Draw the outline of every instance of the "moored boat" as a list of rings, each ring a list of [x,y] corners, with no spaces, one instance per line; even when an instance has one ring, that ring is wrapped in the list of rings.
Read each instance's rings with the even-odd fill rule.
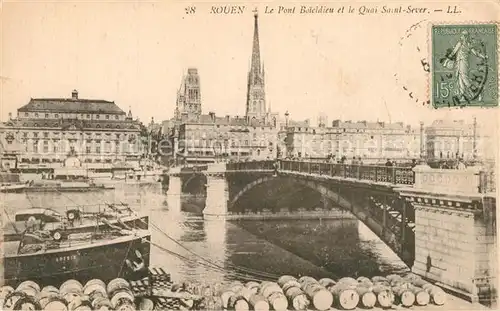
[[[21,239],[23,234],[29,227],[33,227],[38,230],[47,231],[52,235],[59,234],[63,231],[68,234],[88,232],[96,229],[103,229],[112,226],[127,229],[148,229],[150,217],[133,212],[127,204],[108,204],[104,210],[96,212],[85,212],[78,208],[69,208],[64,215],[52,209],[46,208],[32,208],[17,211],[14,218],[14,222],[6,223],[3,229],[3,237],[4,241],[16,241]]]
[[[114,189],[114,187],[109,185],[97,184],[91,182],[79,181],[69,181],[47,180],[31,181],[25,189],[25,191],[30,192],[83,192],[92,191],[107,190]]]
[[[105,282],[117,277],[132,278],[142,275],[147,275],[150,257],[150,232],[146,230],[117,230],[112,228],[108,230],[97,230],[90,232],[71,234],[57,241],[42,232],[25,233],[20,241],[3,242],[3,251],[4,285],[12,285],[27,280],[33,281],[43,286],[58,284],[67,279],[74,279],[84,282],[97,277]]]
[[[0,193],[21,192],[26,188],[26,184],[22,182],[21,182],[19,174],[14,173],[0,172]]]

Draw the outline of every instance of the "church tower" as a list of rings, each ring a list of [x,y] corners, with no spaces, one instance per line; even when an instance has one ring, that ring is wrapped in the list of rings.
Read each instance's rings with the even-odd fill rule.
[[[186,118],[190,120],[195,120],[201,113],[201,103],[200,80],[197,68],[189,68],[187,75],[183,77],[180,87],[177,94],[177,98],[175,114],[175,118],[179,120]]]
[[[251,65],[248,75],[247,92],[246,115],[249,120],[253,119],[254,117],[258,120],[261,120],[266,117],[265,86],[265,77],[263,64],[261,68],[258,26],[258,15],[255,10],[254,17],[254,32],[252,52]]]

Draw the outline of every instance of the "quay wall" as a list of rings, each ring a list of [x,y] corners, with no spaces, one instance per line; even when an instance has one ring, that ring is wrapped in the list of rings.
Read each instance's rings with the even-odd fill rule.
[[[288,212],[284,211],[272,213],[273,212],[237,213],[230,213],[226,214],[225,219],[228,220],[306,220],[329,219],[357,219],[352,213],[346,211],[334,209],[333,210],[323,211],[315,211],[293,212]]]

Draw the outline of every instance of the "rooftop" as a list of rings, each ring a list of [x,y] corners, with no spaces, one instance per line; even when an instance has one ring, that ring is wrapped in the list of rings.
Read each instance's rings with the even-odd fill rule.
[[[125,112],[117,106],[114,102],[100,99],[84,99],[78,98],[78,92],[74,90],[71,98],[31,98],[29,103],[18,109],[18,112],[48,112],[71,113],[101,113],[125,115]]]

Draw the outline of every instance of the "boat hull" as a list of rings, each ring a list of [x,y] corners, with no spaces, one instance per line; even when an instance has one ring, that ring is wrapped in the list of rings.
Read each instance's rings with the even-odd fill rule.
[[[142,229],[147,230],[149,225],[149,217],[147,216],[137,217],[130,216],[122,218],[122,222],[129,227],[137,229]],[[23,232],[25,228],[25,224],[17,224],[16,222],[16,226],[19,232],[13,232],[10,225],[6,226],[4,229],[3,241],[7,242],[20,240]],[[65,231],[69,234],[73,234],[89,232],[94,231],[96,228],[95,222],[89,221],[88,223],[77,225],[73,227],[67,227]],[[99,223],[98,228],[102,230],[108,227],[105,223]],[[114,225],[118,225],[118,220],[110,220],[109,222]]]
[[[4,276],[4,285],[17,286],[21,281],[32,280],[43,286],[51,285],[56,286],[69,279],[75,279],[84,284],[89,280],[96,278],[107,282],[118,277],[129,279],[137,279],[146,276],[150,261],[150,233],[126,236],[106,242],[97,242],[80,247],[71,248],[26,255],[7,256],[3,258]],[[126,259],[136,262],[140,262],[135,251],[141,252],[144,268],[138,271],[133,271],[126,263]]]
[[[113,187],[102,186],[80,187],[42,187],[32,186],[25,188],[26,193],[27,192],[87,192],[92,191],[111,190],[115,188]]]
[[[18,185],[10,185],[0,186],[0,193],[18,193],[22,192],[26,189],[26,185],[24,184],[20,184]]]

